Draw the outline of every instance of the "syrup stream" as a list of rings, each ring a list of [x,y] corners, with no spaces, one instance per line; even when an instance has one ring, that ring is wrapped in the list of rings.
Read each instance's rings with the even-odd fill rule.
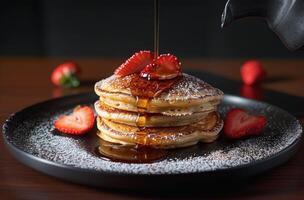
[[[154,0],[154,58],[157,58],[159,54],[159,0]]]

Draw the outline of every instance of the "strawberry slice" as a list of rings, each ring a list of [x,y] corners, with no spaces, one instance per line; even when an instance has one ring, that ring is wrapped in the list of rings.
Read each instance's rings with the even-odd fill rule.
[[[226,116],[224,126],[224,133],[226,137],[234,139],[242,138],[247,136],[256,135],[260,135],[267,122],[267,119],[263,116],[256,116],[248,114],[245,110],[234,108],[229,111]]]
[[[149,80],[152,79],[160,79],[158,80],[172,79],[180,75],[181,75],[181,64],[176,56],[169,54],[164,54],[162,55],[161,55],[155,60],[150,64],[148,65],[141,71],[140,76]]]
[[[148,51],[140,51],[136,53],[127,60],[119,67],[115,70],[114,74],[119,77],[123,77],[134,73],[140,72],[142,69],[153,61],[154,55],[152,52]]]
[[[248,60],[242,66],[240,71],[243,82],[247,85],[253,85],[259,82],[265,78],[266,74],[266,72],[262,66],[261,62],[260,62],[257,60]]]
[[[54,125],[56,129],[63,133],[76,135],[80,135],[85,133],[92,129],[94,125],[95,118],[94,117],[94,112],[92,108],[88,106],[78,106],[74,109],[73,114],[60,116],[55,122]]]

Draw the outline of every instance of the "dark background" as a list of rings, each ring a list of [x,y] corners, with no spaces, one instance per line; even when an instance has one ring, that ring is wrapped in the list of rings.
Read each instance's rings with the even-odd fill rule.
[[[2,0],[0,8],[0,56],[54,56],[77,57],[81,56],[88,57],[113,57],[128,56],[137,50],[146,49],[153,49],[153,0],[44,0],[24,0],[14,1]],[[251,19],[240,21],[224,29],[220,29],[220,19],[226,0],[160,0],[161,6],[160,29],[160,45],[162,53],[170,52],[182,57],[264,57],[277,58],[302,57],[304,52],[290,52],[286,49],[273,32],[269,30],[266,23],[258,19]]]

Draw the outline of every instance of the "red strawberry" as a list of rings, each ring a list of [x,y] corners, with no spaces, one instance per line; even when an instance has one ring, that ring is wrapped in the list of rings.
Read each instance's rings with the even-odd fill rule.
[[[83,134],[87,132],[93,128],[95,119],[94,116],[94,112],[92,108],[88,106],[78,106],[74,109],[73,114],[60,116],[54,123],[55,128],[61,132],[68,134],[72,134],[77,135]]]
[[[174,78],[181,74],[181,64],[176,56],[169,54],[164,54],[162,55],[161,55],[155,60],[150,64],[148,65],[142,70],[140,75],[145,78],[152,79],[160,79],[158,80],[170,79]]]
[[[236,139],[248,136],[261,134],[263,129],[265,126],[267,121],[265,117],[263,116],[256,116],[248,114],[245,110],[234,108],[236,109],[231,109],[227,114],[225,119],[224,128],[224,132],[225,136],[229,138]]]
[[[53,71],[51,75],[51,80],[53,84],[57,86],[70,87],[75,87],[79,86],[79,83],[78,76],[80,72],[80,69],[76,63],[72,62],[66,62],[57,66]]]
[[[123,77],[134,73],[140,72],[142,69],[153,61],[154,55],[152,52],[148,51],[140,51],[136,53],[127,60],[119,67],[115,70],[114,74],[119,77]]]
[[[259,82],[264,79],[264,78],[266,75],[266,73],[262,66],[262,65],[259,61],[255,60],[249,60],[244,63],[240,71],[243,82],[248,85],[252,85]]]

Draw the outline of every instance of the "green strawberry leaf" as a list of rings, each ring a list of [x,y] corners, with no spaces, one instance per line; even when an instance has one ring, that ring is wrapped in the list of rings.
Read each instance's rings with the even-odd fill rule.
[[[62,86],[66,88],[74,88],[79,86],[80,84],[80,82],[78,78],[74,75],[70,74],[65,74],[67,75],[63,75],[60,81],[61,85]]]

